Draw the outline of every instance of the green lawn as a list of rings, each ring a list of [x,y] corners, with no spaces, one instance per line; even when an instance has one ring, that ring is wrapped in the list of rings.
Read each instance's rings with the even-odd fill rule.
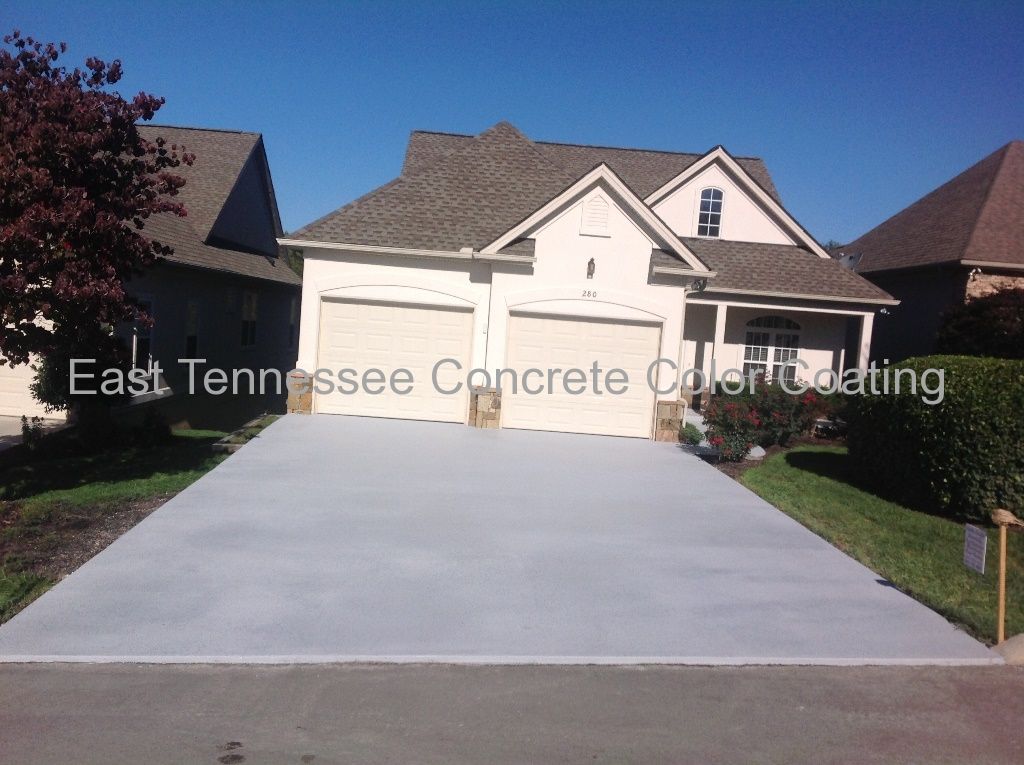
[[[149,446],[130,446],[109,449],[89,455],[44,459],[0,471],[0,621],[5,620],[52,584],[52,579],[39,573],[47,564],[49,558],[108,515],[134,502],[163,499],[181,491],[226,458],[224,454],[213,454],[211,444],[226,434],[220,431],[178,430],[168,442]]]
[[[739,479],[744,485],[905,592],[991,644],[995,638],[998,549],[998,531],[990,528],[986,574],[982,576],[963,567],[963,524],[896,505],[856,486],[849,475],[845,448],[804,446],[768,457],[763,464],[744,472]],[[1024,632],[1024,534],[1009,534],[1007,636]]]

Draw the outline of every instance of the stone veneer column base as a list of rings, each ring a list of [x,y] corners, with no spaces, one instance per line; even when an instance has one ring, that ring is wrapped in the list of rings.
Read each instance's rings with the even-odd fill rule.
[[[311,414],[312,408],[312,380],[310,375],[294,369],[287,377],[287,387],[288,391],[287,402],[287,413]],[[294,391],[305,391],[303,392],[292,392]]]
[[[687,404],[685,398],[677,401],[657,401],[655,440],[661,442],[678,442],[680,429],[684,420]]]
[[[474,427],[495,429],[500,428],[500,416],[501,410],[500,391],[493,388],[475,387],[470,390],[470,404],[468,424]]]

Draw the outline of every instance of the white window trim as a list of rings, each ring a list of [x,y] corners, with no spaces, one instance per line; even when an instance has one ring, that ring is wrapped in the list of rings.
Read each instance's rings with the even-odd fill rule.
[[[720,187],[714,185],[702,187],[699,191],[696,201],[696,206],[694,218],[694,231],[697,238],[708,239],[723,239],[722,233],[724,214],[724,203],[725,191]],[[700,225],[701,206],[703,201],[703,195],[705,191],[718,191],[721,195],[721,210],[716,214],[720,217],[717,226],[719,232],[715,235],[706,234],[704,235],[700,234]]]
[[[777,366],[792,370],[795,378],[799,368],[793,362],[799,361],[802,348],[801,343],[803,328],[798,322],[781,315],[774,314],[755,317],[746,323],[745,328],[742,365],[745,378],[748,366],[764,366],[764,374],[774,381],[776,377],[774,371]],[[791,323],[796,327],[785,327],[755,326],[754,322],[765,318],[782,319]],[[749,348],[763,348],[766,352],[764,361],[747,359]],[[759,333],[767,335],[768,343],[763,345],[747,343],[750,333]],[[780,335],[790,335],[795,336],[795,345],[790,346],[780,345],[778,341]],[[776,360],[776,353],[780,351],[796,351],[790,358],[783,360]]]

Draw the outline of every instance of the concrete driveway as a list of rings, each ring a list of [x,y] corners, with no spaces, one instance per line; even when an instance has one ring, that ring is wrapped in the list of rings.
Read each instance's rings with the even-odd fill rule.
[[[0,657],[9,660],[304,662],[377,660],[394,661],[604,663],[990,663],[994,654],[708,465],[672,446],[639,440],[519,431],[484,431],[456,425],[324,416],[288,416],[170,502],[0,629]]]

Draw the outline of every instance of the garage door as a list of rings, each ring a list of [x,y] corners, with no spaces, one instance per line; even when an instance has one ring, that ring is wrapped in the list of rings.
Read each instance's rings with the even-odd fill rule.
[[[0,416],[46,416],[42,406],[34,400],[29,390],[29,385],[34,378],[34,372],[29,364],[13,367],[6,365],[0,365]]]
[[[646,381],[647,368],[660,354],[660,325],[600,320],[586,318],[572,319],[537,316],[512,316],[510,320],[508,365],[520,373],[530,367],[544,370],[578,368],[588,373],[588,387],[582,395],[564,393],[558,376],[552,393],[529,395],[520,390],[514,395],[506,388],[502,394],[502,427],[626,436],[650,437],[654,416],[655,394]],[[618,368],[629,374],[629,389],[621,395],[610,395],[601,383],[602,396],[593,394],[589,372],[595,360],[603,370]]]
[[[457,395],[446,395],[437,391],[431,380],[433,366],[442,359],[455,358],[463,365],[461,375],[450,365],[445,365],[438,377],[439,387],[452,390],[469,369],[473,317],[472,310],[466,310],[391,303],[323,301],[321,309],[318,367],[336,371],[343,368],[356,369],[360,375],[368,368],[380,368],[389,376],[394,369],[404,368],[411,372],[414,380],[413,389],[405,395],[394,394],[388,386],[384,392],[376,395],[360,390],[353,394],[334,393],[329,395],[315,395],[315,412],[440,421],[465,422],[468,412],[468,394],[465,384]]]

